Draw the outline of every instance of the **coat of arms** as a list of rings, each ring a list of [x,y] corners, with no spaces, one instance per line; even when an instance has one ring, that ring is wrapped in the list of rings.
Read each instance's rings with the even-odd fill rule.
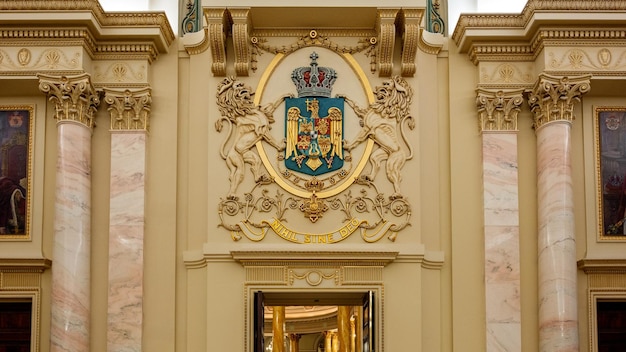
[[[251,87],[233,77],[227,77],[217,87],[217,104],[221,114],[214,126],[219,133],[226,125],[228,134],[220,149],[220,155],[228,167],[230,187],[219,205],[220,226],[230,231],[233,239],[237,241],[244,236],[253,241],[261,241],[269,231],[290,242],[305,244],[328,244],[342,241],[357,231],[366,242],[374,242],[386,235],[393,242],[398,232],[410,225],[411,207],[400,188],[403,165],[413,157],[413,150],[405,134],[405,126],[411,129],[415,126],[410,111],[412,88],[402,77],[394,76],[383,82],[368,97],[368,105],[362,108],[354,99],[341,95],[330,96],[338,75],[332,67],[319,67],[317,52],[310,52],[310,65],[292,69],[291,79],[295,85],[297,97],[290,93],[284,94],[274,101],[262,104]],[[316,227],[302,228],[286,222],[290,212],[299,212]],[[324,221],[327,213],[344,213],[342,222]],[[272,130],[273,123],[280,124],[278,109],[284,103],[284,127]],[[376,178],[380,170],[384,170],[388,182]],[[248,168],[254,178],[252,183],[244,178]],[[262,80],[261,93],[268,80]],[[283,130],[284,139],[277,138]],[[351,130],[358,125],[358,130]]]
[[[288,169],[310,175],[319,175],[340,169],[343,165],[343,120],[344,98],[331,98],[331,90],[337,76],[332,68],[318,67],[317,61],[318,55],[314,52],[310,55],[311,63],[309,67],[301,67],[294,70],[292,74],[292,79],[298,92],[298,98],[286,98],[286,115],[285,134],[286,138],[285,165]]]

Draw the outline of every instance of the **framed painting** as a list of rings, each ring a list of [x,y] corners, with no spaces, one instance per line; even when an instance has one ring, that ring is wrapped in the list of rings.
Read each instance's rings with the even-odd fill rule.
[[[0,240],[31,240],[30,221],[32,173],[33,125],[34,107],[27,105],[21,106],[0,106]]]
[[[596,161],[598,186],[599,240],[626,240],[626,110],[626,106],[620,107],[594,107],[594,113],[595,119]]]

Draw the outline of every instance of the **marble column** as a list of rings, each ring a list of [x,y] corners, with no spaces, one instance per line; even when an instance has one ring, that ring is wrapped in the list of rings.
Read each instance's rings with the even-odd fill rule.
[[[327,331],[323,334],[325,334],[325,346],[324,351],[332,351],[332,342],[334,334],[334,332],[332,331]]]
[[[134,91],[106,89],[104,100],[107,104],[111,117],[110,129],[111,133],[110,205],[109,236],[108,306],[107,323],[107,350],[111,352],[142,352],[143,305],[143,281],[144,265],[143,258],[145,203],[146,143],[150,114],[151,96],[149,88]]]
[[[299,352],[299,341],[302,335],[298,334],[292,334],[294,333],[290,334],[289,333],[289,337],[290,345],[289,343],[290,349],[289,347],[290,352]]]
[[[363,348],[363,334],[362,336],[363,331],[362,327],[363,325],[362,318],[361,309],[355,309],[354,312],[355,338],[354,336],[355,342],[355,352],[362,352]]]
[[[94,125],[94,115],[99,104],[99,98],[91,83],[89,75],[83,74],[75,76],[57,76],[39,75],[39,89],[46,94],[54,105],[58,131],[57,142],[57,162],[52,275],[50,351],[90,351],[90,251],[91,217],[91,137]]]
[[[494,351],[521,352],[520,264],[519,239],[518,163],[517,152],[517,119],[523,99],[523,90],[505,91],[493,91],[478,89],[477,104],[482,141],[483,191],[485,265],[484,270],[486,322],[486,351]]]
[[[569,351],[578,351],[577,288],[577,273],[573,192],[571,162],[571,128],[574,117],[574,105],[584,93],[590,90],[590,76],[574,77],[557,77],[541,74],[529,98],[529,104],[534,116],[534,125],[537,136],[538,238],[539,351],[544,352]]]
[[[273,306],[272,332],[272,336],[273,346],[272,352],[284,352],[284,335],[285,313],[285,306]]]
[[[350,316],[351,306],[338,306],[337,319],[338,329],[337,333],[339,348],[339,352],[350,352]]]

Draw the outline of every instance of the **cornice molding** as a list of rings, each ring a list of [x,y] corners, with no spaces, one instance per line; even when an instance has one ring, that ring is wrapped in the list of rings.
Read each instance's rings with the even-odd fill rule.
[[[577,263],[579,269],[583,270],[586,274],[595,273],[611,273],[622,274],[626,273],[626,259],[580,259]]]
[[[18,41],[20,46],[26,43],[30,45],[50,45],[50,40],[62,40],[79,39],[91,55],[121,55],[128,54],[136,57],[142,54],[153,60],[161,53],[166,53],[175,39],[175,35],[165,14],[161,12],[135,12],[131,13],[115,12],[108,13],[104,11],[97,0],[76,0],[72,1],[54,0],[37,0],[33,1],[0,1],[0,20],[6,29],[0,30],[0,38]],[[16,43],[6,42],[2,45],[13,45]],[[50,12],[52,16],[46,16],[46,12]]]
[[[0,272],[28,271],[29,272],[42,272],[45,270],[50,268],[52,264],[51,260],[46,258],[0,258]]]
[[[483,61],[533,61],[546,45],[567,45],[566,42],[574,46],[592,45],[610,40],[625,38],[626,32],[626,25],[623,20],[626,10],[626,1],[570,0],[549,1],[529,0],[521,14],[477,14],[461,16],[452,36],[460,51],[468,54],[474,64]],[[602,25],[596,25],[600,20]],[[597,15],[598,21],[593,20]]]
[[[243,7],[239,8],[219,7],[204,7],[203,11],[207,25],[205,33],[183,38],[185,48],[188,54],[198,54],[211,47],[212,71],[215,76],[225,76],[228,42],[232,37],[232,47],[234,59],[234,70],[238,76],[248,76],[250,69],[256,70],[257,55],[262,51],[287,55],[304,47],[317,46],[324,47],[340,54],[361,52],[370,58],[371,72],[378,70],[379,77],[387,77],[392,75],[395,51],[394,47],[400,36],[402,48],[400,55],[401,67],[400,72],[402,76],[413,76],[416,71],[416,56],[418,48],[429,54],[438,54],[443,47],[443,37],[430,36],[427,40],[423,40],[424,30],[421,26],[426,9],[420,8],[357,8],[361,10],[376,10],[376,14],[366,15],[366,21],[371,15],[371,24],[367,21],[345,25],[320,21],[319,27],[313,27],[308,23],[301,27],[290,17],[283,14],[295,13],[297,7],[281,9],[283,16],[277,19],[269,26],[254,28],[254,14],[267,8]],[[353,38],[360,37],[356,45],[345,45],[339,38]],[[284,38],[294,37],[293,44],[285,44]],[[341,12],[349,16],[351,8],[341,8]],[[279,40],[270,42],[269,38],[283,38]],[[289,21],[285,21],[282,17],[289,17]]]

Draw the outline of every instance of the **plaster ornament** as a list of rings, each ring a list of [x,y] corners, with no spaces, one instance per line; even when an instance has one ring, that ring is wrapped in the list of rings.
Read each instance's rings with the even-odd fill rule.
[[[228,127],[228,136],[220,148],[220,156],[226,161],[229,171],[230,186],[227,198],[237,200],[236,192],[238,187],[244,179],[245,163],[249,163],[256,182],[270,182],[271,178],[262,169],[262,162],[256,150],[251,149],[262,139],[280,151],[284,150],[285,144],[277,141],[269,132],[271,128],[270,124],[274,122],[273,114],[276,109],[288,95],[283,96],[273,103],[260,107],[254,105],[252,88],[232,77],[227,77],[218,85],[217,104],[222,115],[215,123],[216,130],[220,133],[225,122]],[[232,139],[231,147],[226,151],[226,143]]]
[[[384,160],[388,179],[393,184],[394,192],[389,198],[393,199],[402,198],[400,187],[401,177],[401,170],[406,161],[413,157],[412,147],[406,138],[404,128],[405,121],[410,129],[414,128],[415,124],[409,110],[413,92],[409,84],[401,76],[394,76],[374,89],[376,101],[366,108],[359,108],[355,102],[346,97],[345,100],[361,120],[362,128],[354,140],[345,144],[344,149],[351,150],[361,143],[369,139],[373,140],[379,148],[375,149],[370,156],[372,167],[370,174],[359,176],[363,181],[374,181],[375,178]],[[400,137],[409,150],[409,156],[405,153],[400,143]]]

